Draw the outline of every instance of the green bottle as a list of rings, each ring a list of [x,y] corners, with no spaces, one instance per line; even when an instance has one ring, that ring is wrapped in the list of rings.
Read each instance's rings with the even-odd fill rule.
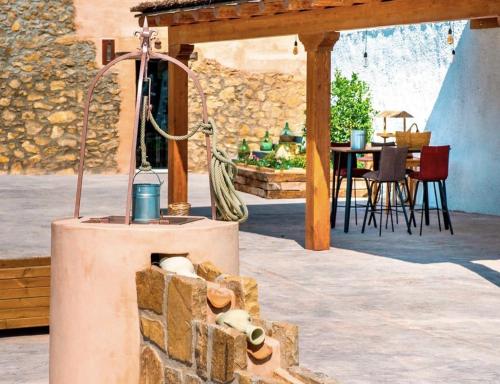
[[[243,161],[248,159],[250,155],[250,151],[251,152],[247,142],[246,139],[243,139],[239,147],[238,148],[238,159]]]
[[[290,123],[286,122],[284,127],[280,134],[280,143],[286,143],[293,142],[294,138],[292,131],[290,129],[289,124]]]
[[[281,136],[292,136],[292,133],[289,127],[289,123],[287,122],[286,122],[284,127],[281,133]]]
[[[273,145],[273,144],[269,136],[269,134],[268,130],[266,130],[265,135],[261,142],[260,143],[260,150],[263,151],[272,151]]]

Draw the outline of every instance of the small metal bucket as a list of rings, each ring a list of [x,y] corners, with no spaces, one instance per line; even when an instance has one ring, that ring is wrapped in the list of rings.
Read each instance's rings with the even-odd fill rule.
[[[133,184],[132,203],[132,222],[145,223],[160,219],[160,190],[163,183],[155,172],[151,172],[155,174],[158,180],[158,184],[142,183]],[[137,175],[143,171],[139,171],[134,177],[134,181]]]
[[[365,149],[366,143],[366,132],[362,130],[352,130],[351,133],[351,149],[356,150],[361,150]]]

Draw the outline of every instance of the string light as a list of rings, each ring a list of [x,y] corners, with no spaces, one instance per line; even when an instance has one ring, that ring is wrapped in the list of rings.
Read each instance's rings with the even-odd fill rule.
[[[447,43],[452,46],[452,54],[454,58],[456,54],[455,43],[453,27],[453,23],[451,22],[450,22],[449,27],[447,39]]]
[[[450,23],[448,33],[447,39],[447,43],[450,45],[453,45],[454,43],[454,39],[452,25],[450,21]]]
[[[368,66],[368,60],[367,43],[367,32],[365,29],[364,34],[364,43],[365,47],[363,57],[363,65],[366,69]]]
[[[295,39],[293,49],[293,55],[297,55],[298,53],[298,42],[296,37]]]

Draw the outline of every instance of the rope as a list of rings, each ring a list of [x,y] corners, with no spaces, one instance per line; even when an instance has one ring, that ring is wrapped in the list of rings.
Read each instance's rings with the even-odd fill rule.
[[[162,129],[155,120],[149,107],[148,96],[144,97],[142,124],[141,127],[141,156],[144,161],[146,149],[142,147],[142,127],[145,126],[145,111],[147,112],[147,116],[154,128],[160,135],[169,140],[186,140],[195,135],[196,133],[201,132],[212,137],[211,144],[212,154],[210,166],[210,181],[214,195],[217,212],[217,217],[224,221],[237,221],[241,223],[247,220],[248,216],[248,209],[236,190],[234,186],[234,179],[237,172],[237,168],[224,150],[217,148],[217,128],[214,120],[210,118],[208,123],[200,122],[187,134],[178,136],[169,134]]]
[[[152,166],[147,160],[147,153],[145,139],[146,122],[149,108],[148,97],[143,97],[143,104],[141,120],[140,139],[141,164],[142,165],[138,168],[142,171],[152,171]]]

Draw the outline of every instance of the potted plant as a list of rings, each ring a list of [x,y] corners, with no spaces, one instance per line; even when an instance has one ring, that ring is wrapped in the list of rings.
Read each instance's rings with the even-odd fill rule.
[[[341,72],[336,70],[334,80],[331,85],[332,101],[331,105],[330,132],[331,142],[350,142],[353,133],[359,137],[360,133],[364,133],[365,142],[371,139],[373,131],[372,119],[375,113],[372,103],[371,96],[368,84],[364,81],[360,79],[356,73],[352,73],[351,78],[343,76]]]

